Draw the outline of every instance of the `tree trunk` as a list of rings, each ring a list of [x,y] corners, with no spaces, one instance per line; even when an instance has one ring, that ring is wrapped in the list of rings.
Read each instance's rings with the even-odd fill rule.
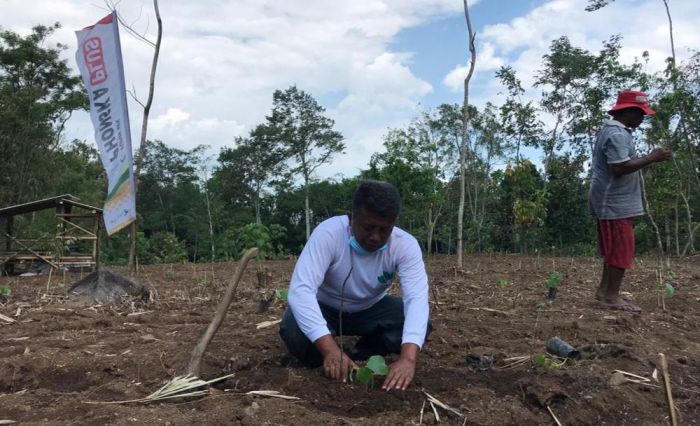
[[[674,232],[675,242],[676,256],[680,258],[680,255],[679,222],[678,199],[676,199],[676,203],[674,207]]]
[[[260,199],[259,194],[256,194],[256,196],[254,202],[255,211],[256,221],[257,224],[261,224],[260,207]],[[308,235],[307,238],[308,240]]]
[[[211,261],[214,262],[215,258],[215,243],[213,225],[210,202],[210,198],[208,190],[206,183],[204,186],[207,211],[209,226],[209,234],[211,247]]]
[[[467,0],[463,0],[464,11],[467,24],[468,33],[469,49],[471,57],[469,70],[464,82],[464,96],[463,109],[462,132],[462,139],[460,147],[460,201],[458,209],[457,238],[457,267],[462,269],[463,263],[463,226],[464,212],[465,190],[465,165],[468,135],[469,115],[468,104],[469,106],[468,94],[469,82],[474,72],[476,56],[476,51],[474,42],[475,34],[472,29]]]
[[[660,255],[663,256],[664,252],[663,245],[659,229],[656,223],[653,218],[647,196],[646,195],[646,190],[645,181],[642,172],[638,170],[642,184],[642,190],[643,200],[645,204],[646,213],[654,229],[657,242],[657,246],[660,251]]]
[[[310,218],[309,195],[309,190],[308,177],[305,176],[304,191],[305,189],[305,214],[306,236],[306,240],[308,241],[310,234]]]
[[[669,253],[669,256],[672,251],[671,238],[671,234],[670,217],[667,215],[664,216],[664,221],[665,243],[666,253]]]
[[[426,228],[427,232],[426,233],[426,253],[428,256],[431,252],[432,234],[431,228],[432,218],[432,209],[428,209],[427,213]]]
[[[162,22],[159,11],[157,0],[153,0],[157,23],[158,24],[157,37],[150,75],[149,88],[149,93],[147,101],[144,107],[141,138],[140,142],[138,160],[136,163],[134,173],[134,195],[135,197],[138,189],[138,180],[142,162],[145,151],[148,121],[151,106],[153,101],[155,77],[160,49],[162,36]],[[128,262],[128,267],[131,272],[136,272],[136,220],[130,225],[130,246]]]
[[[673,66],[675,69],[675,61],[676,57],[675,52],[675,48],[673,34],[673,26],[670,11],[667,0],[663,0],[667,15],[669,24],[669,30],[671,47]]]
[[[689,246],[694,254],[695,251],[694,246],[694,232],[692,214],[688,200],[683,191],[680,191],[680,194],[684,202],[686,212],[686,216],[688,231],[687,243],[683,251],[683,255],[685,255]]]

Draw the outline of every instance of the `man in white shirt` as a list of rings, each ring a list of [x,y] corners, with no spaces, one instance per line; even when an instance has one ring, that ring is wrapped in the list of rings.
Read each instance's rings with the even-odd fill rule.
[[[280,335],[290,353],[310,367],[322,367],[326,376],[335,380],[346,380],[350,369],[356,366],[354,361],[365,360],[372,355],[400,354],[398,359],[389,366],[389,372],[382,386],[386,390],[407,388],[413,379],[418,354],[430,330],[427,274],[418,242],[413,236],[394,225],[399,213],[401,204],[398,190],[390,183],[378,181],[364,181],[355,190],[351,214],[333,217],[321,223],[314,229],[297,262],[290,283],[287,308],[280,327]],[[333,336],[341,335],[346,336],[361,336],[349,355],[340,349]],[[386,295],[397,273],[400,279],[402,298]]]

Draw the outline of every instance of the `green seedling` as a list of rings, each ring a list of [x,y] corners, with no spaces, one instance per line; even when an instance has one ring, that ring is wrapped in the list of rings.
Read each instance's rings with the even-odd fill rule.
[[[9,296],[11,295],[11,291],[9,287],[4,286],[0,286],[0,296]]]
[[[666,277],[667,281],[663,287],[664,293],[665,291],[666,296],[671,297],[675,294],[675,288],[673,284],[677,275],[673,269],[671,269],[670,264],[667,264],[666,269]]]
[[[672,297],[673,296],[675,292],[675,288],[674,287],[671,283],[667,282],[664,287],[664,291],[665,293],[668,297]]]
[[[289,301],[288,300],[288,289],[279,289],[275,290],[275,297],[279,300],[285,302]]]
[[[369,358],[365,366],[352,369],[350,373],[350,382],[357,382],[369,387],[373,388],[375,377],[380,376],[385,376],[388,374],[389,370],[385,360],[381,355],[374,355]]]
[[[549,274],[546,282],[546,286],[548,289],[557,288],[557,287],[561,280],[561,274],[558,272],[554,271]]]
[[[560,363],[558,363],[553,360],[546,354],[539,353],[532,356],[532,360],[535,366],[538,367],[550,369],[556,369],[561,368],[565,364],[566,360]]]
[[[661,306],[664,312],[666,312],[665,297],[673,297],[675,293],[674,281],[677,275],[671,267],[670,263],[667,259],[665,266],[662,261],[656,269],[656,273],[658,286],[658,295],[657,302],[659,306]]]
[[[213,277],[208,276],[205,274],[203,278],[200,280],[199,285],[205,287],[212,287],[214,286],[214,282]]]
[[[496,281],[496,285],[501,288],[505,288],[508,284],[508,281],[504,278],[498,278]]]

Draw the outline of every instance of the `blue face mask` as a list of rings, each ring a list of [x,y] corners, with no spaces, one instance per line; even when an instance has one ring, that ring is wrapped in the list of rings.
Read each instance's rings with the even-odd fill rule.
[[[349,240],[348,238],[348,243],[353,250],[359,254],[363,255],[373,253],[363,248],[359,243],[354,236],[350,236]],[[386,243],[378,249],[374,252],[382,252],[384,251],[388,248]]]

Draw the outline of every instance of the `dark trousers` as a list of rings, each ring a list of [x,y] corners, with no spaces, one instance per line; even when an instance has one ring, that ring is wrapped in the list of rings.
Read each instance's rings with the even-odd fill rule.
[[[361,336],[350,355],[357,360],[361,360],[373,355],[385,355],[391,353],[400,353],[401,347],[404,321],[403,302],[401,298],[390,296],[386,296],[366,310],[352,313],[344,312],[342,318],[343,336]],[[323,365],[323,359],[321,354],[311,341],[306,337],[299,327],[289,307],[287,307],[280,325],[280,335],[289,353],[305,364],[313,368]],[[336,336],[340,331],[338,310],[319,303],[323,317],[326,321],[332,335]],[[429,321],[426,336],[430,333],[432,327]]]

